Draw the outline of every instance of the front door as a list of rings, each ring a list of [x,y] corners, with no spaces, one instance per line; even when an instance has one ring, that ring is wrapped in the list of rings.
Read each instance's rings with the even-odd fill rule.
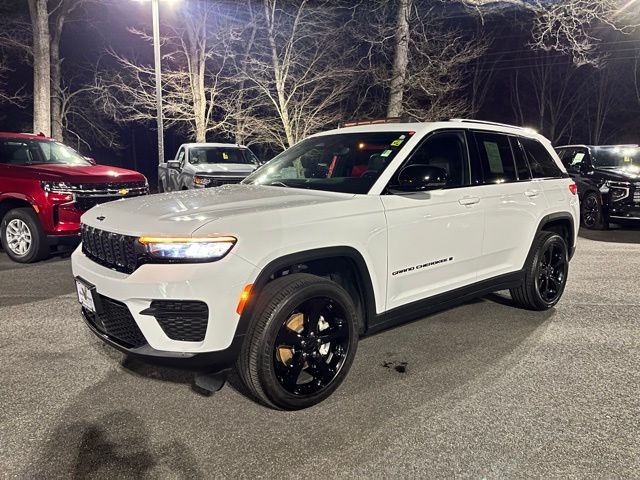
[[[388,234],[387,310],[473,283],[476,279],[477,262],[480,257],[484,225],[484,216],[478,190],[483,187],[471,186],[469,158],[465,131],[445,130],[433,133],[423,140],[398,172],[408,165],[419,164],[443,168],[447,173],[448,179],[447,186],[440,190],[407,194],[389,194],[381,196],[387,218]]]

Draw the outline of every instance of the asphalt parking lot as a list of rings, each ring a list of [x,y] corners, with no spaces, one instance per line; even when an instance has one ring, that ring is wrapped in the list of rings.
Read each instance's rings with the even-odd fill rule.
[[[506,295],[494,295],[364,339],[349,376],[339,391],[321,405],[305,411],[291,413],[272,411],[250,401],[229,384],[213,396],[200,395],[192,386],[192,374],[143,366],[102,345],[84,326],[79,317],[69,259],[59,257],[31,266],[14,265],[0,252],[0,360],[2,367],[0,399],[0,476],[27,478],[109,478],[124,477],[164,478],[261,477],[300,478],[385,478],[389,477],[448,478],[507,478],[556,477],[637,478],[640,471],[640,229],[583,233],[570,269],[570,281],[564,297],[555,310],[540,313],[513,309]]]

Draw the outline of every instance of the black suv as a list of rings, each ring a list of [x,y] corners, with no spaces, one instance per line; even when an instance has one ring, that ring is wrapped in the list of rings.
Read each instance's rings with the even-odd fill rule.
[[[610,222],[621,223],[634,220],[640,223],[640,147],[636,145],[600,146],[573,145],[555,148],[568,172],[577,184],[581,205],[581,217],[583,226],[592,229],[607,229]]]

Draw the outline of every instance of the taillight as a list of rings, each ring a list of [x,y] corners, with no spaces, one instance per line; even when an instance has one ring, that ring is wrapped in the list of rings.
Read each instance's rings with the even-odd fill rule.
[[[571,194],[576,195],[577,193],[577,185],[574,183],[573,183],[569,185],[569,189],[571,193]]]

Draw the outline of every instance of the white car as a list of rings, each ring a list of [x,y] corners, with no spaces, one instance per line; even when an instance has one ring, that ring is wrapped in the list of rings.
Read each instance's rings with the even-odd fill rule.
[[[223,373],[234,366],[250,391],[265,404],[280,409],[302,409],[324,400],[340,385],[353,361],[359,337],[490,292],[509,288],[516,306],[543,311],[557,304],[567,283],[568,263],[575,249],[580,207],[575,187],[548,141],[530,130],[487,122],[456,120],[436,123],[366,123],[313,135],[278,156],[237,185],[124,200],[95,207],[83,216],[82,244],[71,257],[83,314],[89,328],[106,343],[151,362],[163,362]]]

